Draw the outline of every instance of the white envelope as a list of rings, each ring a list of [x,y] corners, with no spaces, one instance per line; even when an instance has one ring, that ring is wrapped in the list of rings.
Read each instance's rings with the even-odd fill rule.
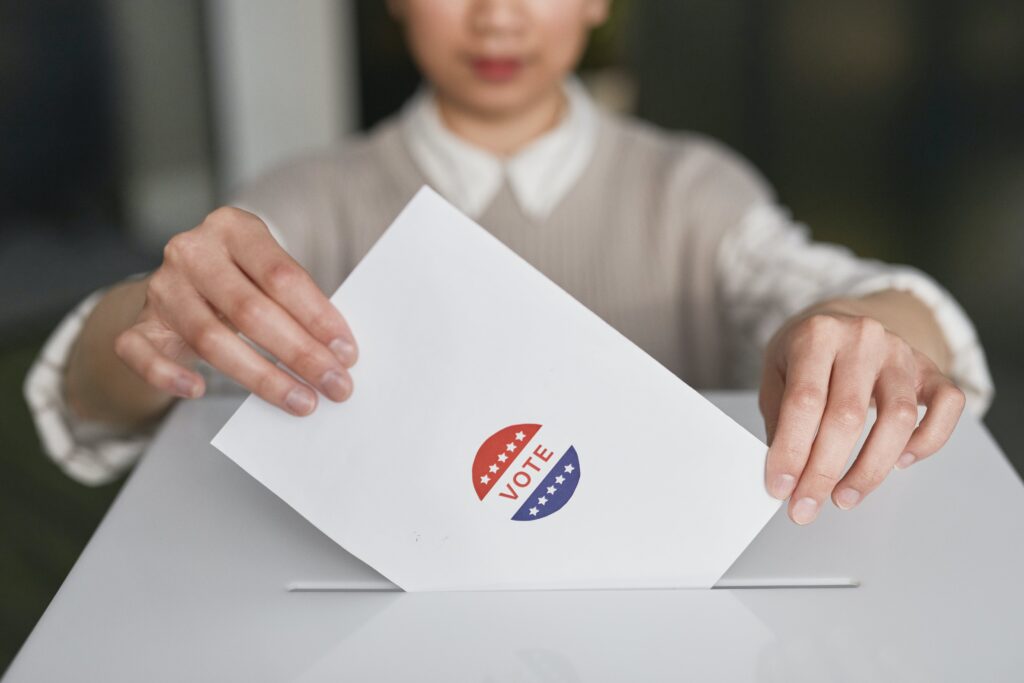
[[[767,494],[762,481],[766,446],[430,189],[421,189],[331,299],[346,316],[361,346],[353,397],[340,405],[323,399],[313,415],[297,419],[251,395],[213,440],[214,445],[339,544],[407,591],[514,589],[711,587],[776,511],[779,503]]]

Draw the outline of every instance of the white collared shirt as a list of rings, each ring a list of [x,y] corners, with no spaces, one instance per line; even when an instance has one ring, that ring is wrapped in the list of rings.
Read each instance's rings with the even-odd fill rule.
[[[433,95],[429,89],[422,90],[409,101],[401,113],[401,124],[403,139],[417,165],[438,191],[463,212],[476,220],[481,216],[506,181],[524,214],[536,220],[543,220],[569,191],[582,174],[595,149],[597,138],[597,114],[594,103],[577,80],[569,78],[564,87],[567,104],[565,112],[556,126],[511,156],[504,158],[474,146],[455,135],[443,123]]]

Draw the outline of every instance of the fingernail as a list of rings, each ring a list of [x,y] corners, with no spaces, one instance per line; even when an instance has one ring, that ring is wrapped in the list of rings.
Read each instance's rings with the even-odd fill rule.
[[[174,393],[183,398],[192,398],[195,390],[195,385],[191,377],[183,375],[176,378],[174,382]]]
[[[331,341],[328,346],[331,351],[348,367],[355,364],[357,357],[357,349],[354,343],[346,339],[340,337]]]
[[[789,474],[781,474],[774,477],[771,484],[769,493],[776,499],[783,500],[791,494],[796,482],[795,477]]]
[[[861,498],[861,493],[853,488],[844,488],[837,493],[836,498],[836,502],[839,507],[844,510],[849,510],[857,505]]]
[[[315,397],[311,391],[303,387],[296,387],[287,394],[285,400],[285,404],[288,410],[294,414],[300,416],[304,416],[312,412],[315,406]]]
[[[328,397],[337,402],[343,401],[348,398],[351,393],[352,387],[351,379],[345,375],[335,370],[329,370],[322,375],[320,383],[323,391]]]
[[[916,460],[916,456],[913,454],[908,452],[901,455],[897,461],[895,467],[901,470],[906,468],[913,464]]]
[[[810,523],[816,518],[818,511],[818,504],[816,500],[810,497],[806,497],[799,500],[794,506],[792,512],[792,518],[797,524],[804,525]]]

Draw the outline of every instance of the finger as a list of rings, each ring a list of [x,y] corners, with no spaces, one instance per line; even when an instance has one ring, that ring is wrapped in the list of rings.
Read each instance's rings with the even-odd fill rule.
[[[143,334],[134,327],[121,333],[115,340],[115,352],[121,360],[148,384],[166,393],[185,398],[198,398],[205,392],[205,384],[201,375],[180,365],[166,356]]]
[[[347,321],[323,293],[304,269],[282,249],[266,230],[251,238],[247,235],[244,244],[237,242],[238,238],[231,245],[232,255],[239,267],[260,289],[281,306],[310,334],[334,353],[349,368],[357,361],[358,351],[355,340]]]
[[[877,411],[877,419],[853,465],[834,489],[833,502],[842,509],[851,509],[882,483],[902,453],[917,423],[917,398],[913,372],[908,363],[886,367],[879,375],[874,392]]]
[[[778,423],[780,407],[785,387],[784,381],[781,373],[772,363],[766,362],[764,366],[759,394],[759,406],[765,425],[767,442],[770,446],[773,442]]]
[[[933,370],[923,384],[919,393],[927,409],[924,417],[907,444],[904,452],[897,461],[896,468],[903,469],[937,452],[947,442],[964,410],[966,399],[964,393],[951,381],[937,370]]]
[[[794,350],[793,358],[786,369],[785,386],[778,411],[777,423],[766,460],[766,479],[769,493],[774,497],[781,500],[789,497],[796,485],[807,461],[826,404],[827,392],[834,356],[832,349],[823,345],[809,345]]]
[[[188,289],[179,293],[180,303],[164,313],[173,326],[196,352],[212,366],[268,402],[298,416],[308,415],[316,408],[316,392],[263,357],[236,334],[227,328],[195,290]]]
[[[305,330],[283,309],[263,293],[240,271],[232,263],[225,267],[197,263],[193,265],[198,292],[233,325],[255,343],[268,351],[307,382],[335,401],[344,401],[352,393],[352,380],[347,370],[333,353]]]
[[[791,497],[789,512],[791,519],[798,524],[808,524],[817,517],[824,499],[829,496],[839,479],[862,432],[881,360],[875,357],[877,350],[873,343],[858,343],[838,354],[830,379],[827,404],[806,465]]]

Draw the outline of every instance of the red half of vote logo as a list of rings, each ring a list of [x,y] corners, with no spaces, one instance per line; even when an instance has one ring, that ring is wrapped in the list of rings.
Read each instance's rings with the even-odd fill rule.
[[[577,452],[571,444],[563,453],[553,444],[545,444],[540,424],[516,424],[504,428],[487,439],[478,450],[472,466],[473,485],[479,500],[508,506],[512,521],[530,521],[546,517],[561,509],[575,493],[580,477],[580,466]]]

